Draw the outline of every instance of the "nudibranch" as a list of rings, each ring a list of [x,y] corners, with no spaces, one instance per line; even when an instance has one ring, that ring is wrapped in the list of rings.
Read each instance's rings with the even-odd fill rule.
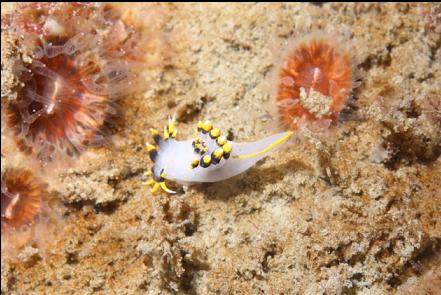
[[[214,127],[210,121],[198,121],[194,139],[182,141],[175,140],[177,132],[175,116],[168,119],[168,124],[164,129],[162,137],[156,129],[151,129],[154,144],[146,143],[150,158],[154,163],[153,168],[146,174],[152,177],[145,183],[151,187],[151,191],[155,192],[160,188],[169,193],[176,193],[167,187],[165,180],[169,180],[184,184],[221,181],[237,175],[252,167],[258,161],[277,149],[293,135],[293,131],[278,133],[257,141],[246,143],[235,143],[229,140],[221,132],[219,128]]]

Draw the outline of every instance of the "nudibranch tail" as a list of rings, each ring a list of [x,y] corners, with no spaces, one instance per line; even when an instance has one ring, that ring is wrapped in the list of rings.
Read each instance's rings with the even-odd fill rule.
[[[276,140],[261,150],[256,152],[244,155],[235,155],[234,158],[243,159],[245,159],[258,156],[264,154],[264,153],[269,151],[277,146],[282,144],[290,138],[294,133],[293,131],[289,131],[280,138]]]
[[[230,178],[243,172],[253,166],[256,162],[265,157],[286,142],[294,133],[290,131],[272,135],[258,141],[247,143],[234,143],[228,140],[219,128],[214,127],[210,121],[197,122],[196,137],[192,140],[180,141],[176,140],[177,131],[175,121],[175,116],[169,118],[168,123],[164,130],[163,138],[156,129],[151,129],[154,144],[146,143],[150,158],[154,163],[154,167],[147,173],[152,177],[146,183],[151,186],[151,191],[155,193],[159,188],[170,193],[176,193],[167,187],[165,183],[166,179],[175,181],[179,183],[216,182]]]

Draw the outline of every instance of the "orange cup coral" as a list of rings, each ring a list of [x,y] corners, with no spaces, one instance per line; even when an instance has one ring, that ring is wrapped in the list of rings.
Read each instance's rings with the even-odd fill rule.
[[[320,129],[328,127],[334,121],[345,106],[353,87],[352,55],[329,38],[318,36],[313,37],[296,42],[288,49],[282,65],[278,71],[278,83],[276,97],[278,104],[278,110],[282,123],[287,127],[295,130],[304,125],[311,125]]]
[[[8,259],[10,258],[14,259],[17,253],[26,245],[35,245],[38,247],[51,244],[54,240],[63,230],[57,204],[48,190],[48,185],[33,174],[30,170],[19,168],[8,168],[2,173],[1,186],[1,242],[2,256],[6,255]]]
[[[21,227],[30,225],[36,218],[43,206],[43,197],[47,194],[46,185],[34,178],[30,171],[9,170],[5,172],[4,177],[1,182],[1,227],[2,231],[10,229],[18,230]]]
[[[47,162],[74,157],[90,146],[102,145],[110,135],[109,128],[118,110],[115,103],[117,98],[142,89],[140,74],[147,60],[143,57],[147,54],[140,46],[147,44],[147,37],[141,27],[136,29],[121,18],[122,14],[111,6],[88,3],[32,3],[19,5],[19,9],[2,18],[2,29],[25,37],[17,45],[32,49],[32,57],[25,62],[18,59],[15,74],[21,83],[16,98],[8,100],[2,108],[6,125],[15,135],[15,140],[22,151],[34,155],[40,160]]]

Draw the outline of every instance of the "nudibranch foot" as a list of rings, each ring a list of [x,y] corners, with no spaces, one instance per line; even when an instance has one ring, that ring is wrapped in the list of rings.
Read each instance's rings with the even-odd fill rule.
[[[246,143],[234,143],[228,140],[219,128],[214,127],[210,121],[198,121],[194,139],[182,141],[175,140],[177,133],[175,116],[169,118],[162,137],[156,129],[151,129],[154,144],[146,143],[150,159],[155,163],[148,175],[152,177],[146,183],[151,186],[151,191],[155,192],[160,188],[169,193],[175,193],[166,186],[165,179],[181,183],[218,182],[232,177],[245,171],[254,165],[261,159],[267,156],[270,152],[274,151],[289,139],[295,133],[291,131],[275,134],[254,142]]]

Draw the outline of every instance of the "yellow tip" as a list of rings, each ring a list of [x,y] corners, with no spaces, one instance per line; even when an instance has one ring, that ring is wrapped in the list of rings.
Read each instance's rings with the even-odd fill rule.
[[[229,142],[225,143],[222,147],[224,152],[226,153],[230,153],[232,150],[232,144]]]
[[[162,189],[166,192],[168,193],[175,194],[176,192],[172,190],[171,190],[166,186],[165,182],[160,182],[159,184]]]
[[[168,139],[169,137],[169,133],[166,125],[164,128],[164,139]]]
[[[169,123],[168,128],[169,133],[173,134],[175,130],[174,121],[175,120],[171,120]]]
[[[216,158],[221,158],[223,155],[223,148],[217,148],[213,153]]]
[[[151,185],[155,183],[155,180],[152,178],[148,180],[144,183],[147,185]]]
[[[213,127],[211,122],[207,120],[207,121],[204,122],[202,126],[202,129],[207,132],[211,130],[212,128]]]
[[[205,155],[203,158],[203,162],[206,164],[212,163],[211,162],[211,157],[209,155]]]
[[[154,193],[159,189],[157,188],[160,188],[161,187],[159,183],[157,182],[155,182],[155,183],[151,189],[151,192]]]
[[[157,148],[153,145],[149,143],[146,143],[147,150],[150,152],[151,151],[156,149]]]
[[[159,134],[158,130],[154,128],[150,128],[150,131],[153,136]]]
[[[214,128],[210,131],[210,135],[214,138],[216,138],[220,136],[220,130],[218,128]]]
[[[222,146],[227,142],[227,138],[226,137],[222,135],[223,136],[220,136],[217,140],[218,145]]]

